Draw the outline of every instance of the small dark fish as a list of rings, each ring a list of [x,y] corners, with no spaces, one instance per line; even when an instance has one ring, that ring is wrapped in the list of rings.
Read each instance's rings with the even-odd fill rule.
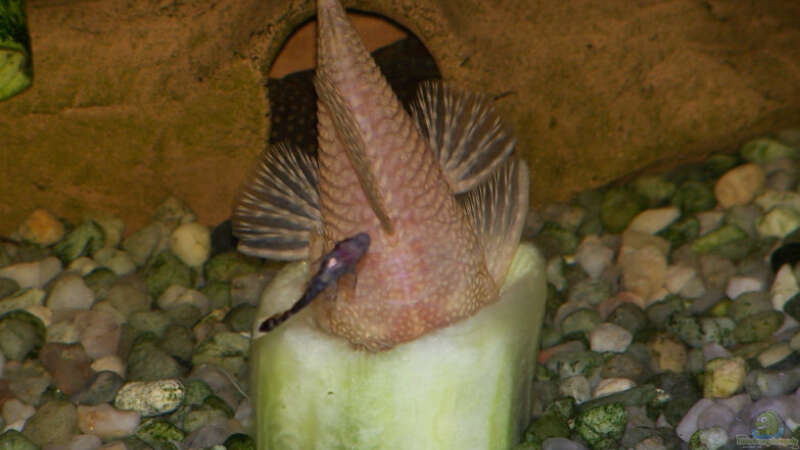
[[[303,295],[290,309],[272,316],[265,320],[259,327],[259,331],[266,332],[270,331],[288,319],[310,303],[313,299],[335,282],[346,273],[354,273],[356,266],[366,253],[370,244],[370,238],[368,234],[363,232],[338,242],[330,252],[323,255],[319,269],[311,279]]]

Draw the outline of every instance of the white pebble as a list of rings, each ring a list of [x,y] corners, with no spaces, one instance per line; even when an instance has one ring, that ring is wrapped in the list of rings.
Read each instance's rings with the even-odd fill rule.
[[[631,343],[633,338],[632,334],[624,328],[612,323],[601,323],[596,326],[590,334],[590,342],[591,350],[597,352],[611,352],[620,353],[625,352]]]
[[[588,379],[582,375],[575,375],[562,380],[559,385],[559,390],[562,395],[572,397],[577,404],[583,403],[591,398],[591,388]]]
[[[47,299],[47,306],[55,312],[63,310],[85,310],[91,308],[95,299],[93,291],[87,286],[82,277],[75,273],[66,273],[55,282]]]
[[[794,192],[783,192],[768,190],[755,199],[755,204],[759,206],[763,211],[768,211],[777,206],[783,206],[788,207],[796,211],[800,211],[800,193]]]
[[[666,274],[667,263],[665,255],[658,248],[651,246],[645,247],[624,255],[621,260],[622,278],[624,289],[632,292],[645,299],[649,299],[663,286]]]
[[[207,259],[210,252],[210,232],[208,228],[195,222],[182,224],[172,232],[169,241],[169,246],[171,251],[186,264],[192,267],[200,267]]]
[[[83,256],[76,259],[69,264],[66,269],[68,271],[73,271],[78,273],[82,276],[86,275],[98,267],[97,263],[93,259]]]
[[[97,263],[108,268],[118,275],[125,275],[136,270],[136,264],[128,253],[122,250],[110,247],[107,247],[100,250],[96,253],[93,256]]]
[[[611,263],[614,256],[614,251],[603,244],[601,240],[596,235],[590,235],[583,239],[576,252],[575,256],[575,260],[592,279],[596,279]]]
[[[550,259],[547,264],[546,269],[546,275],[547,281],[555,287],[559,291],[563,290],[566,286],[566,280],[563,275],[563,269],[564,263],[561,257],[557,256]]]
[[[696,214],[695,216],[700,225],[699,234],[702,236],[720,227],[724,217],[724,213],[721,211],[705,211]]]
[[[593,398],[601,397],[628,390],[636,386],[636,384],[633,380],[626,378],[606,378],[599,381],[594,391]]]
[[[770,210],[756,221],[756,229],[759,235],[766,237],[773,237],[781,239],[792,233],[800,227],[800,214],[794,210],[787,207],[779,206]]]
[[[52,323],[52,319],[53,315],[51,310],[45,306],[41,305],[33,305],[23,308],[28,312],[40,319],[45,326],[45,327],[49,327]]]
[[[46,337],[46,342],[69,344],[71,344],[79,342],[79,331],[72,321],[59,321],[47,328]]]
[[[697,271],[693,268],[689,266],[681,264],[676,265],[667,266],[664,286],[671,294],[676,294],[693,278],[697,276]]]
[[[125,378],[126,367],[124,363],[118,355],[109,355],[95,360],[91,365],[91,367],[95,372],[108,371],[115,372],[123,378]]]
[[[191,289],[178,285],[170,285],[158,299],[157,303],[160,308],[165,311],[181,305],[190,305],[199,309],[203,314],[207,314],[210,309],[210,301],[206,296],[197,290]]]
[[[781,267],[776,275],[770,290],[771,301],[774,309],[777,310],[782,311],[785,304],[788,300],[800,291],[800,287],[793,272],[792,267],[788,264],[786,264]]]
[[[25,422],[26,421],[35,414],[36,410],[34,407],[15,398],[12,398],[4,403],[2,409],[2,417],[6,423],[13,423],[19,421]]]
[[[694,432],[697,431],[697,421],[700,414],[707,408],[715,403],[711,400],[706,398],[702,398],[695,403],[686,413],[677,426],[675,431],[679,438],[686,442],[688,442]]]
[[[128,382],[119,389],[114,401],[114,407],[125,410],[133,410],[145,417],[158,415],[170,412],[178,408],[181,404],[185,395],[185,388],[181,381],[176,379],[164,379],[153,381],[140,381]]]
[[[31,287],[40,288],[59,274],[62,270],[62,265],[59,259],[55,257],[49,257],[39,261],[15,264],[0,268],[0,277],[13,279],[22,288],[29,288]]]
[[[751,163],[739,166],[732,169],[725,173],[717,182],[714,189],[715,196],[721,207],[725,209],[737,205],[743,205],[751,202],[764,186],[765,176],[763,169],[759,166]]]
[[[87,354],[91,359],[95,359],[115,354],[117,349],[121,334],[121,329],[120,324],[114,316],[106,312],[98,311],[80,311],[75,317],[73,322],[80,331],[79,339]]]
[[[789,343],[781,342],[772,345],[760,353],[757,357],[759,363],[762,367],[766,368],[782,361],[794,352]]]
[[[667,227],[680,217],[680,210],[676,207],[663,207],[665,208],[650,209],[643,211],[636,216],[634,218],[628,226],[627,230],[631,230],[649,234],[655,234]]]
[[[76,435],[72,437],[65,447],[65,450],[94,450],[99,449],[102,445],[102,440],[97,436],[89,434],[83,434],[81,435]]]
[[[94,406],[79,405],[77,408],[78,418],[78,427],[83,433],[95,435],[105,440],[117,439],[125,437],[134,433],[140,422],[140,415],[133,411],[121,411],[114,408],[108,404],[101,404]]]
[[[726,288],[726,295],[731,299],[735,299],[743,293],[761,291],[764,287],[763,280],[755,277],[745,276],[734,276],[729,279]]]

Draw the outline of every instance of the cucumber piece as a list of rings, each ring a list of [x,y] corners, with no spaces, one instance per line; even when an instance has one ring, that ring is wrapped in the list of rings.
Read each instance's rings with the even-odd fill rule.
[[[27,27],[24,4],[24,0],[0,0],[0,101],[7,99],[27,88],[32,82],[32,68],[30,42]]]
[[[274,313],[288,308],[302,294],[309,267],[304,262],[287,265],[264,290],[256,321],[251,359],[253,396],[256,407],[256,434],[259,449],[456,449],[508,449],[517,443],[530,418],[531,389],[546,293],[544,261],[533,245],[521,244],[510,267],[498,302],[483,309],[474,316],[384,352],[374,353],[353,349],[345,340],[323,333],[313,323],[307,309],[269,333],[258,333],[258,324]]]

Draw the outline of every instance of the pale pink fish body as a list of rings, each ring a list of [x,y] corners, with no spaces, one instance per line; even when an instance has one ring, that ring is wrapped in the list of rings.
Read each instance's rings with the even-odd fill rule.
[[[312,306],[316,322],[322,329],[346,339],[354,345],[371,350],[387,349],[471,315],[498,299],[498,290],[518,242],[527,204],[527,168],[512,155],[514,141],[485,99],[437,85],[423,87],[414,117],[406,112],[366,50],[337,0],[318,0],[318,58],[315,84],[318,96],[318,162],[279,147],[267,151],[252,187],[244,194],[233,219],[245,253],[292,259],[308,257],[312,262],[331,249],[336,242],[364,231],[372,238],[369,250],[357,268],[357,281],[326,290]]]

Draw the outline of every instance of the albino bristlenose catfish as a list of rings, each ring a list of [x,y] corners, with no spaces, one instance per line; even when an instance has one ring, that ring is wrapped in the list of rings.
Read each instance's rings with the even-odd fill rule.
[[[359,265],[355,287],[327,290],[313,305],[317,325],[357,346],[373,350],[387,349],[469,316],[498,299],[499,289],[518,244],[528,205],[528,169],[514,154],[515,140],[486,97],[461,92],[437,82],[422,85],[410,116],[392,91],[337,1],[319,0],[318,59],[315,82],[318,99],[318,160],[282,146],[271,147],[263,155],[254,180],[247,188],[233,216],[235,234],[240,240],[240,252],[268,258],[316,260],[337,242],[363,231],[371,237],[370,250]]]
[[[518,243],[528,207],[528,171],[514,152],[515,140],[487,98],[435,83],[424,83],[409,115],[391,90],[337,0],[318,0],[318,43],[315,88],[318,95],[318,158],[281,145],[266,149],[232,216],[240,251],[254,256],[298,261],[285,266],[264,290],[254,329],[251,362],[258,447],[262,449],[506,449],[517,442],[529,419],[537,340],[544,309],[545,284],[543,261],[532,245]]]

